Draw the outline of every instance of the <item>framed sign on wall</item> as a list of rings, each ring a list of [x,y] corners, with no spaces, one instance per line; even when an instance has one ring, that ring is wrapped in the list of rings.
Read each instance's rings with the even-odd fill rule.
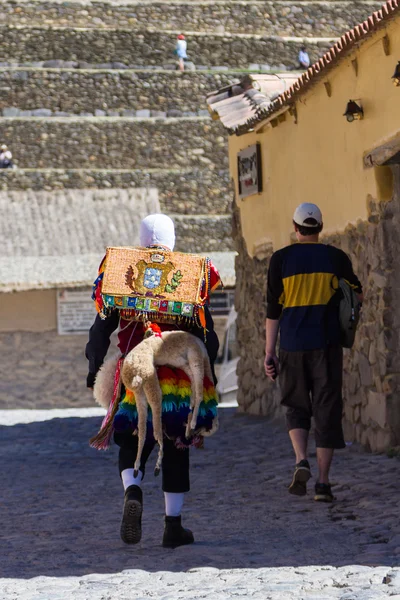
[[[237,156],[238,172],[239,197],[244,198],[251,195],[259,193],[262,191],[262,179],[261,156],[261,145],[258,143],[238,152]]]
[[[86,336],[97,314],[93,300],[91,298],[91,291],[89,287],[87,290],[73,289],[65,289],[57,291],[57,312],[58,334],[60,335],[83,334]]]

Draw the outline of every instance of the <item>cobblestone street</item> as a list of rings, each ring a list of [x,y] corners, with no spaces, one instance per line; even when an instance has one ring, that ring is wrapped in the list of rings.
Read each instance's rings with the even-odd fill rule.
[[[138,546],[125,546],[118,537],[123,495],[117,469],[117,448],[101,453],[88,447],[88,439],[98,428],[102,417],[70,417],[1,427],[0,449],[3,472],[1,492],[2,552],[0,598],[35,600],[152,598],[169,599],[281,598],[400,599],[400,503],[399,462],[397,458],[368,454],[353,445],[337,454],[332,477],[337,502],[331,506],[313,502],[311,485],[307,498],[291,497],[286,490],[294,463],[287,435],[281,423],[235,414],[235,409],[223,409],[220,432],[207,441],[205,450],[192,452],[192,491],[188,496],[184,511],[184,524],[194,530],[196,545],[166,551],[161,546],[163,523],[163,499],[159,479],[154,478],[149,467],[144,484],[145,500],[143,538]],[[12,422],[13,411],[1,411],[1,423]],[[315,467],[315,454],[311,451],[311,462]]]

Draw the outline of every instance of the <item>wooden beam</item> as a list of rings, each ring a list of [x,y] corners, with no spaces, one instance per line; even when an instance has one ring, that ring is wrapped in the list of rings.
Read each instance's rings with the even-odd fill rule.
[[[376,166],[382,166],[386,163],[400,151],[400,133],[395,137],[380,146],[370,151],[365,154],[363,159],[364,167],[368,168]]]

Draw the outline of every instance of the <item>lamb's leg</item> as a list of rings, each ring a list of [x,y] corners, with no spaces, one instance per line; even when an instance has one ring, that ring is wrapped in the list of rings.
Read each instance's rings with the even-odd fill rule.
[[[219,426],[218,416],[216,416],[213,420],[213,424],[211,429],[208,431],[207,431],[204,429],[201,433],[202,436],[204,437],[208,437],[212,435],[218,430]]]
[[[208,355],[205,355],[204,358],[204,373],[207,378],[212,382],[213,382],[213,375],[211,367],[209,357],[208,359]]]
[[[218,416],[216,416],[213,420],[213,424],[211,430],[208,431],[204,429],[201,433],[202,437],[207,437],[212,435],[218,430],[219,426]],[[213,381],[213,376],[210,363],[208,356],[204,356],[204,369],[205,375],[212,383]]]
[[[156,477],[160,473],[163,456],[163,440],[162,417],[162,393],[156,371],[154,371],[154,374],[147,379],[144,385],[144,389],[147,397],[148,402],[152,410],[153,424],[153,431],[155,440],[158,442],[159,447],[159,451],[154,473]]]
[[[146,396],[142,387],[137,387],[134,391],[136,403],[138,414],[138,448],[136,460],[134,466],[134,477],[137,477],[140,469],[141,459],[143,448],[145,443],[147,428],[148,405],[147,404]]]
[[[190,435],[196,428],[199,409],[203,398],[204,363],[204,361],[202,353],[194,352],[188,354],[188,359],[189,365],[188,374],[191,380],[191,404],[192,414],[190,419],[188,419],[188,423],[186,429],[186,438],[190,437]]]
[[[199,409],[203,398],[203,386],[204,372],[202,368],[198,370],[194,370],[194,381],[192,385],[192,394],[194,397],[194,402],[191,422],[190,423],[190,427],[192,431],[196,428],[197,421]]]

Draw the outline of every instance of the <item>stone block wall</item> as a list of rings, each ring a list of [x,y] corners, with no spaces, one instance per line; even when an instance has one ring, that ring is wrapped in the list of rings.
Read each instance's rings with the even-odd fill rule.
[[[89,29],[21,27],[0,26],[0,62],[7,62],[11,58],[16,63],[25,63],[55,59],[71,61],[87,62],[91,64],[118,62],[128,66],[147,66],[175,62],[173,52],[177,34],[163,31],[152,32],[147,30],[117,29]],[[288,66],[296,66],[299,49],[303,44],[302,40],[286,40],[276,37],[233,34],[228,35],[200,33],[196,32],[191,35],[189,52],[196,65],[238,67],[247,68],[257,56],[257,63],[268,63],[271,67]],[[331,47],[331,41],[315,42],[309,41],[308,46],[311,62],[315,61]]]
[[[350,254],[354,268],[364,287],[365,299],[355,345],[351,351],[345,351],[344,372],[345,431],[347,439],[356,440],[372,450],[382,451],[392,446],[400,445],[400,398],[398,391],[400,384],[400,313],[398,309],[400,300],[400,278],[397,267],[400,249],[400,167],[394,167],[395,180],[394,197],[390,202],[369,201],[369,222],[360,222],[355,226],[348,226],[344,233],[325,239]]]
[[[31,408],[39,409],[81,407],[95,406],[92,395],[86,387],[87,363],[84,352],[88,337],[84,335],[59,336],[55,330],[37,333],[28,332],[0,333],[0,350],[2,358],[0,366],[0,409]]]
[[[127,70],[91,71],[75,69],[21,69],[0,70],[0,111],[12,107],[18,107],[13,115],[3,112],[3,116],[17,116],[22,111],[31,111],[37,109],[47,109],[55,113],[59,111],[73,114],[88,113],[113,116],[136,116],[136,110],[147,111],[148,116],[152,116],[151,111],[157,116],[189,116],[184,114],[168,114],[169,111],[192,112],[191,116],[197,116],[200,109],[202,113],[207,114],[205,99],[206,94],[229,84],[238,77],[238,73],[213,73],[168,71],[138,72]]]
[[[169,213],[191,215],[217,214],[226,215],[230,214],[231,196],[230,178],[228,170],[209,169],[177,170],[172,169],[125,170],[68,170],[60,169],[52,170],[48,169],[28,170],[19,169],[15,170],[1,169],[0,174],[0,190],[5,191],[33,190],[37,191],[41,190],[80,189],[140,188],[147,187],[157,189],[161,210]]]
[[[335,245],[349,254],[355,271],[364,287],[365,300],[354,349],[344,351],[344,427],[346,440],[359,442],[370,450],[379,452],[400,445],[400,336],[400,277],[397,266],[400,249],[400,166],[395,166],[393,170],[395,181],[393,199],[389,202],[376,202],[371,198],[369,202],[369,217],[367,222],[361,221],[336,235],[322,236],[321,241]],[[236,216],[235,238],[239,255],[237,259],[237,288],[235,304],[239,312],[238,331],[240,358],[238,369],[240,390],[238,400],[241,410],[254,414],[267,415],[273,417],[282,415],[282,409],[279,404],[279,383],[275,385],[266,380],[262,363],[265,349],[265,305],[268,262],[273,248],[267,249],[256,258],[249,258]]]
[[[177,239],[176,250],[186,252],[195,252],[200,253],[205,251],[210,252],[224,252],[233,250],[233,243],[231,233],[231,217],[222,215],[214,215],[198,217],[193,217],[187,216],[183,217],[173,215],[174,219]]]
[[[242,1],[210,3],[190,1],[170,4],[153,2],[142,2],[118,5],[107,2],[64,3],[44,2],[8,2],[3,4],[0,22],[16,25],[43,26],[69,26],[89,28],[113,27],[118,28],[148,26],[154,29],[195,31],[208,33],[230,31],[253,34],[304,37],[313,35],[322,37],[339,36],[346,30],[365,19],[372,11],[378,9],[382,3],[368,4],[364,2],[315,2],[311,3],[299,1],[291,3],[260,0],[251,2]]]
[[[239,212],[234,201],[233,206],[233,236],[238,254],[236,258],[236,278],[235,307],[238,314],[237,319],[237,334],[239,354],[240,358],[237,369],[239,387],[237,399],[240,411],[256,415],[277,417],[283,414],[279,406],[279,391],[276,385],[270,382],[264,374],[265,341],[266,301],[266,284],[269,259],[272,253],[272,247],[265,248],[259,253],[258,257],[252,258],[248,255],[246,244],[242,235]]]
[[[79,118],[74,120],[66,118],[36,119],[0,119],[0,139],[11,147],[17,164],[21,168],[84,168],[148,169],[149,165],[155,165],[159,168],[197,168],[202,167],[228,169],[228,158],[226,152],[226,136],[221,130],[221,135],[216,136],[211,120],[207,118],[203,119],[136,120],[110,117],[102,119]]]

